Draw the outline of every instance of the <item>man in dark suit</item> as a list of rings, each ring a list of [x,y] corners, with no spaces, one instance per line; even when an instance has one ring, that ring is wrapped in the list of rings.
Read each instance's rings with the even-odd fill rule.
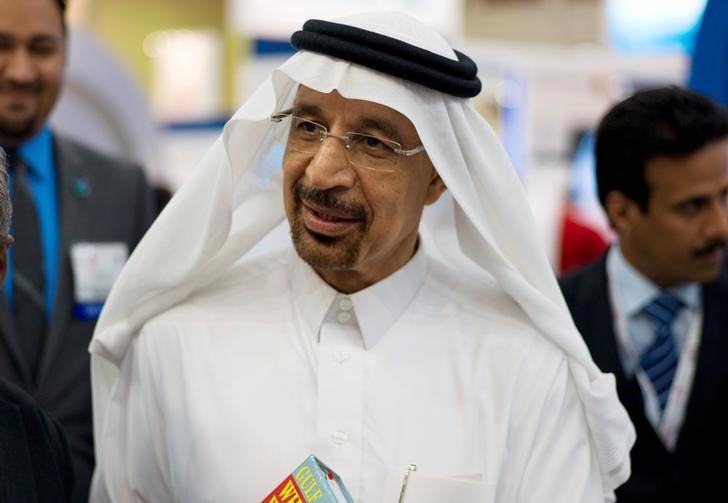
[[[73,470],[69,447],[63,431],[56,421],[38,407],[29,395],[9,382],[0,379],[0,502],[33,502],[61,503],[70,501],[73,487]],[[7,184],[6,158],[4,151],[0,148],[0,286],[6,276],[8,259],[8,248],[12,242],[12,237],[8,234],[11,212]]]
[[[0,0],[0,145],[8,151],[13,204],[15,208],[14,235],[7,280],[0,298],[0,377],[13,382],[33,396],[40,406],[55,416],[66,431],[72,451],[76,480],[75,501],[85,501],[94,465],[88,346],[98,314],[117,272],[150,223],[154,215],[152,195],[138,166],[108,157],[53,133],[46,124],[62,85],[66,49],[65,0]]]
[[[723,501],[728,491],[725,463],[712,460],[728,452],[728,263],[725,252],[728,241],[728,112],[706,98],[676,87],[641,91],[611,109],[598,126],[596,145],[596,173],[600,199],[619,241],[599,260],[561,279],[562,289],[575,321],[601,370],[615,374],[620,398],[630,415],[638,433],[632,453],[632,477],[616,492],[620,503]]]

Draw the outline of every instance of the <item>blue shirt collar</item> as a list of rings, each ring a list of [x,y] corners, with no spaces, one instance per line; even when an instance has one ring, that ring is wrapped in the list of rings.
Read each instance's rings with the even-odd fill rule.
[[[636,315],[662,291],[651,281],[631,265],[624,256],[618,242],[611,247],[607,260],[607,267],[616,289],[622,310],[626,316],[631,317]],[[681,300],[685,306],[693,310],[698,308],[700,300],[700,286],[696,283],[688,283],[668,289],[667,292]]]
[[[28,167],[33,174],[37,176],[45,176],[46,168],[50,168],[53,164],[53,141],[52,134],[48,126],[46,126],[32,138],[20,146],[17,151],[18,155]]]

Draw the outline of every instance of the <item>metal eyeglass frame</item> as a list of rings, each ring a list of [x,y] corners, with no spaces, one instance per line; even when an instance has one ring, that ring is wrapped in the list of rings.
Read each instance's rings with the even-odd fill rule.
[[[288,110],[276,113],[270,116],[271,121],[278,123],[287,118],[295,119],[315,125],[319,131],[321,144],[328,137],[332,137],[343,141],[346,151],[351,151],[351,135],[357,135],[372,138],[380,141],[384,144],[397,145],[391,151],[402,157],[408,157],[425,151],[425,148],[422,144],[411,149],[404,149],[402,145],[398,142],[390,139],[364,133],[352,132],[347,132],[342,135],[337,135],[329,132],[327,127],[315,121],[294,115],[294,110]],[[356,164],[349,160],[354,165],[375,171],[392,171],[397,168],[397,164],[390,170]],[[310,153],[315,154],[315,152]]]

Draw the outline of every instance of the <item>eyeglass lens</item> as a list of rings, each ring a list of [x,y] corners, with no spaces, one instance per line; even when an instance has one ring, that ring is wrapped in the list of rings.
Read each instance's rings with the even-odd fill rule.
[[[345,154],[348,161],[357,166],[374,170],[390,171],[395,169],[401,156],[397,151],[401,148],[396,142],[363,133],[348,133],[344,135],[335,135],[330,133],[320,124],[290,115],[291,125],[287,148],[294,151],[312,155],[316,153],[327,137],[333,137],[343,142],[345,146]]]

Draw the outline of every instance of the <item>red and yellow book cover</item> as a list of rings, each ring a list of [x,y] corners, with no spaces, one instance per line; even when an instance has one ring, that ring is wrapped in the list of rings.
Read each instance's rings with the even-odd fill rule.
[[[291,474],[278,486],[274,489],[270,495],[263,500],[263,503],[302,503],[306,501],[292,474]]]
[[[263,499],[261,503],[354,503],[339,476],[314,456],[311,455],[289,475],[267,496]]]

